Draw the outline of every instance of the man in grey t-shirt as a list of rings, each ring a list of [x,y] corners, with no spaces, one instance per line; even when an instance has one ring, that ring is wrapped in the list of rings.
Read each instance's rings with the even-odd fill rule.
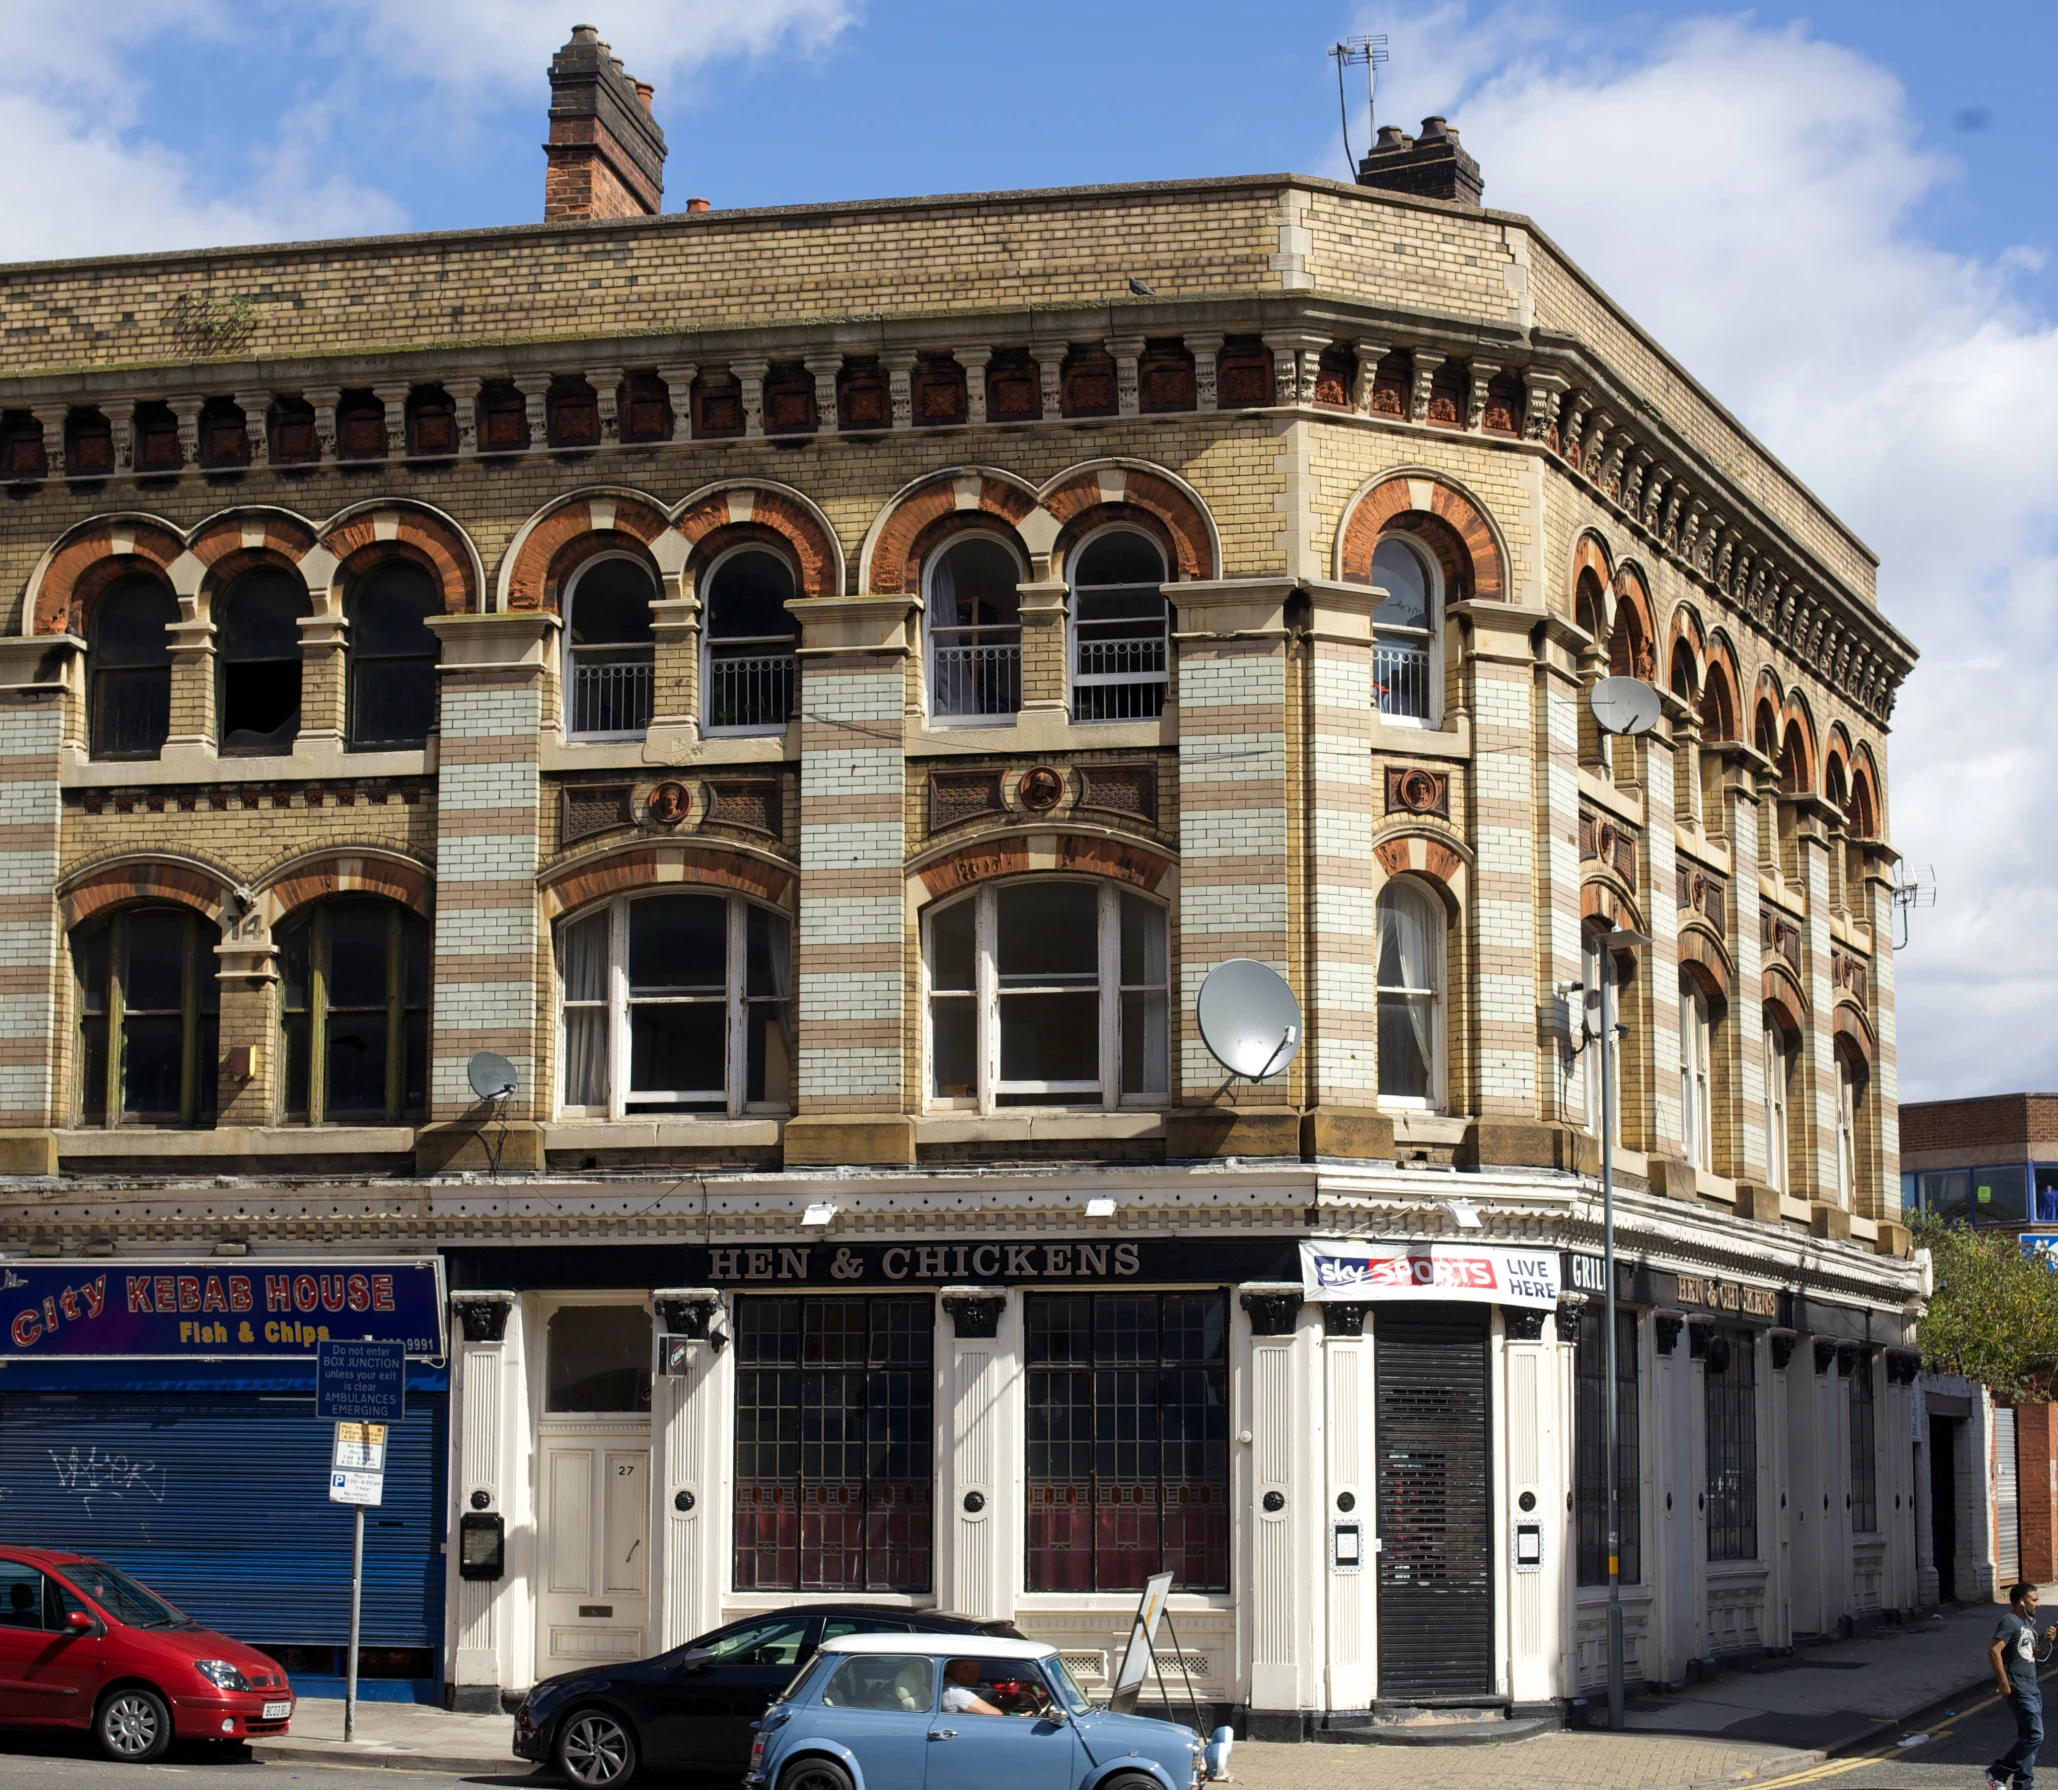
[[[2036,1670],[2058,1641],[2058,1625],[2047,1626],[2039,1642],[2034,1625],[2040,1595],[2034,1585],[2019,1583],[2010,1588],[2010,1609],[2000,1620],[1989,1654],[1999,1693],[2007,1701],[2017,1723],[2016,1743],[1986,1770],[1986,1790],[2006,1790],[2011,1780],[2018,1790],[2031,1790],[2037,1753],[2043,1737],[2041,1695]]]

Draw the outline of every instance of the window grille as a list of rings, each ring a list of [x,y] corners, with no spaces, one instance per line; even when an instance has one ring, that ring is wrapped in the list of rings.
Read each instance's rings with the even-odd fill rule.
[[[1595,1321],[1581,1322],[1575,1356],[1575,1502],[1578,1584],[1591,1585],[1607,1583],[1607,1497],[1605,1455],[1605,1315],[1594,1312]],[[1639,1428],[1637,1321],[1633,1313],[1617,1312],[1617,1480],[1620,1582],[1640,1583]]]
[[[1214,1292],[1148,1294],[1030,1294],[1026,1300],[1028,1348],[1028,1585],[1032,1591],[1107,1591],[1139,1588],[1154,1571],[1171,1570],[1176,1590],[1229,1590],[1227,1295]]]
[[[736,1469],[734,1513],[734,1584],[739,1592],[759,1590],[926,1593],[932,1589],[933,1301],[925,1296],[888,1295],[846,1298],[749,1296],[736,1301]]]
[[[1879,1528],[1874,1364],[1871,1356],[1862,1353],[1850,1377],[1851,1527],[1857,1533],[1875,1533]]]
[[[1714,1560],[1755,1560],[1758,1555],[1758,1521],[1755,1347],[1749,1333],[1719,1332],[1710,1340],[1705,1391],[1708,1559]]]

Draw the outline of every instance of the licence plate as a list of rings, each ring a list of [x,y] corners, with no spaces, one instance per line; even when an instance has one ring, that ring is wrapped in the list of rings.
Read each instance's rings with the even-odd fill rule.
[[[292,1704],[289,1700],[264,1703],[261,1718],[266,1721],[284,1720],[289,1718],[292,1710]]]

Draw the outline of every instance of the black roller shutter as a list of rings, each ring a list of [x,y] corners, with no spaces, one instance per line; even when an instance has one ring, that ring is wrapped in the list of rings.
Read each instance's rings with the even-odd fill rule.
[[[347,1641],[352,1523],[349,1510],[326,1499],[333,1425],[316,1420],[313,1394],[124,1392],[0,1394],[0,1541],[86,1552],[128,1570],[205,1625],[258,1645],[344,1645]],[[409,1392],[407,1420],[390,1431],[383,1506],[367,1511],[362,1643],[368,1647],[442,1648],[447,1394]]]
[[[1494,1692],[1492,1568],[1490,1525],[1487,1314],[1484,1307],[1429,1306],[1382,1308],[1376,1318],[1379,1701],[1406,1703],[1475,1700]]]

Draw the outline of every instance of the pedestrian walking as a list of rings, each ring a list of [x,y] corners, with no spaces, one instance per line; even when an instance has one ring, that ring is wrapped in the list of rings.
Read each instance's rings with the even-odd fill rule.
[[[2040,1640],[2034,1628],[2040,1593],[2034,1585],[2019,1582],[2009,1589],[2009,1611],[2001,1617],[1989,1654],[1999,1693],[2007,1701],[2016,1721],[2017,1742],[1986,1770],[1986,1790],[2007,1790],[2011,1782],[2019,1790],[2032,1790],[2037,1754],[2043,1738],[2042,1704],[2037,1669],[2058,1642],[2058,1625],[2047,1625]]]

